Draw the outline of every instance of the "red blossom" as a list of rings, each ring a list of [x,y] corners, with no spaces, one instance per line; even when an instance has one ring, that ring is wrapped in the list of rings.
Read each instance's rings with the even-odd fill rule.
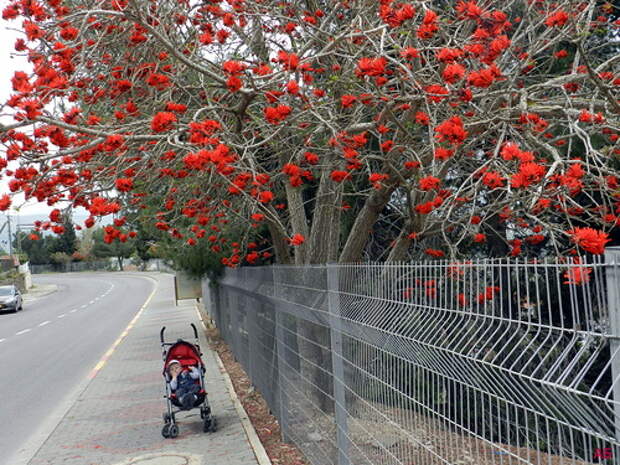
[[[458,145],[462,144],[469,134],[464,128],[462,120],[459,116],[454,116],[440,124],[435,129],[435,137],[441,142],[448,142],[454,145]]]
[[[294,234],[290,240],[291,245],[296,246],[298,246],[304,243],[305,241],[305,237],[301,234],[298,233]]]
[[[565,279],[564,284],[575,285],[582,285],[586,283],[590,282],[591,277],[590,276],[593,271],[591,267],[572,266],[564,272],[564,277]]]
[[[11,203],[11,199],[9,195],[5,194],[0,197],[0,209],[1,211],[5,211],[10,207]]]
[[[121,192],[127,192],[133,189],[133,180],[130,178],[120,178],[116,180],[115,185],[116,189]]]
[[[358,61],[357,68],[355,72],[358,77],[367,76],[379,76],[383,75],[386,71],[387,59],[383,57],[376,58],[362,58]]]
[[[164,132],[172,128],[173,124],[177,122],[176,114],[169,112],[157,112],[153,118],[151,124],[151,129],[156,133]]]
[[[567,232],[571,237],[571,239],[577,246],[590,253],[595,254],[600,254],[604,253],[605,244],[611,240],[605,232],[586,227],[577,227]]]
[[[452,63],[447,65],[442,73],[442,77],[444,81],[450,84],[454,84],[463,78],[467,70],[461,65],[456,63]]]
[[[560,10],[548,16],[545,22],[546,25],[550,27],[561,27],[565,25],[569,18],[569,16],[564,10]]]
[[[437,178],[432,176],[428,176],[421,179],[420,178],[419,185],[421,190],[426,191],[432,190],[438,188],[441,183],[440,179]]]
[[[290,114],[292,110],[289,106],[281,104],[274,107],[266,107],[264,110],[264,115],[266,120],[271,124],[279,124],[283,120]]]
[[[357,100],[357,97],[352,95],[344,95],[342,96],[341,97],[341,104],[343,108],[348,108],[352,106]]]

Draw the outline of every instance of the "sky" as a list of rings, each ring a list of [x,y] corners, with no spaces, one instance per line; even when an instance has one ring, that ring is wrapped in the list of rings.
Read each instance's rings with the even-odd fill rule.
[[[14,44],[16,39],[24,36],[20,32],[13,30],[21,26],[21,20],[8,21],[0,20],[0,102],[4,103],[13,92],[11,84],[11,79],[16,71],[24,71],[30,73],[32,68],[25,58],[14,54]],[[58,206],[51,207],[44,203],[39,203],[35,201],[30,201],[25,204],[23,195],[14,196],[13,206],[20,206],[19,211],[14,208],[11,209],[11,215],[21,215],[46,217],[52,209]],[[7,111],[5,110],[0,113],[0,122],[7,124],[14,122],[13,118],[7,115]],[[8,179],[2,178],[0,181],[0,194],[9,193],[8,184]],[[4,214],[0,219],[0,226],[4,221]],[[82,209],[82,216],[87,213]]]

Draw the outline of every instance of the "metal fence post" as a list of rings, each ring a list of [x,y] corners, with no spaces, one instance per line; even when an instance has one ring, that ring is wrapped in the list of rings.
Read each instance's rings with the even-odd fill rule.
[[[247,322],[248,346],[249,346],[248,357],[248,368],[247,372],[253,386],[256,386],[257,373],[255,369],[256,357],[258,356],[259,344],[258,346],[259,329],[257,323],[257,312],[260,304],[257,300],[249,299],[250,305],[246,308]]]
[[[289,430],[290,426],[288,420],[289,416],[288,407],[287,394],[285,390],[285,384],[284,375],[286,371],[286,355],[284,323],[285,318],[285,314],[280,307],[280,303],[274,306],[275,320],[275,329],[277,360],[277,392],[279,420],[282,440],[289,443]]]
[[[344,371],[342,337],[342,328],[340,310],[339,279],[337,264],[327,264],[327,282],[329,318],[332,364],[333,370],[333,384],[335,404],[336,435],[338,450],[338,465],[350,465],[349,450],[348,423],[346,405]]]
[[[610,340],[610,348],[612,376],[615,420],[615,438],[620,441],[620,353],[616,354],[620,347],[620,247],[619,246],[605,248],[605,269],[607,292],[607,301],[611,335],[613,336]]]

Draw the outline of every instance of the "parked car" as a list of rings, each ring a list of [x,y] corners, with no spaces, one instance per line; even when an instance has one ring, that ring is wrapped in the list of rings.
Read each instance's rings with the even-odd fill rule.
[[[23,309],[23,300],[20,292],[18,288],[14,285],[4,285],[0,287],[0,311],[9,311],[16,312]]]

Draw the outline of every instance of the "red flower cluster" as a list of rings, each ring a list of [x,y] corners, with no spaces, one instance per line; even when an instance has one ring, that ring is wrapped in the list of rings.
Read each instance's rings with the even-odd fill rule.
[[[550,27],[561,27],[565,25],[569,18],[569,16],[564,10],[560,10],[548,16],[545,22],[546,25]]]
[[[567,232],[571,237],[571,239],[577,246],[590,253],[595,254],[602,254],[604,251],[605,244],[611,240],[606,233],[587,227],[577,227]]]
[[[172,125],[177,122],[176,114],[169,112],[158,112],[153,118],[151,124],[151,129],[157,133],[164,132],[172,128]]]
[[[454,84],[463,78],[466,72],[466,68],[461,65],[456,63],[451,63],[446,66],[443,71],[442,74],[444,81],[450,84]]]
[[[525,188],[531,185],[531,184],[540,182],[543,178],[547,171],[545,167],[536,163],[529,162],[527,163],[522,163],[519,167],[519,171],[511,177],[511,186],[514,188]]]
[[[492,85],[498,79],[502,78],[502,74],[498,67],[494,64],[479,71],[472,72],[468,75],[467,80],[469,84],[475,87],[482,88],[486,88]]]
[[[437,23],[438,15],[431,10],[427,10],[422,22],[422,24],[418,29],[417,34],[418,38],[423,39],[431,39],[434,35],[439,29]]]
[[[1,211],[5,211],[10,207],[11,203],[11,199],[9,195],[5,194],[1,197],[0,198],[0,209]]]
[[[292,111],[291,107],[286,105],[281,104],[273,107],[266,107],[264,110],[264,115],[267,121],[271,124],[277,125],[287,117]]]
[[[383,75],[386,71],[387,59],[383,57],[377,58],[362,58],[358,61],[357,68],[355,72],[358,77],[369,76],[375,77]]]
[[[570,267],[564,274],[565,281],[562,283],[572,285],[582,285],[586,283],[590,282],[591,277],[590,276],[593,271],[591,267],[583,267],[578,266],[574,267]]]
[[[305,242],[305,238],[302,234],[296,233],[298,234],[293,235],[291,239],[290,240],[291,245],[296,246],[298,246],[304,243]]]
[[[127,192],[133,189],[133,180],[130,178],[120,178],[116,180],[115,185],[117,190],[121,192]]]
[[[432,190],[438,188],[441,183],[441,181],[437,178],[432,176],[428,176],[419,180],[419,185],[421,190],[426,191]]]
[[[299,65],[299,58],[296,54],[292,53],[288,53],[284,51],[279,51],[278,56],[275,62],[282,64],[285,70],[292,71],[296,70]]]
[[[435,137],[441,142],[448,142],[454,145],[458,145],[462,144],[469,134],[464,128],[462,120],[459,116],[454,116],[440,124],[435,129]]]
[[[379,14],[383,21],[391,27],[399,27],[406,21],[413,18],[416,12],[414,6],[408,3],[401,4],[396,8],[392,8],[388,2],[386,3],[382,2],[380,7]]]
[[[115,202],[111,202],[106,199],[102,197],[96,197],[92,199],[88,209],[92,216],[103,216],[111,214],[116,213],[120,210],[120,205]]]

